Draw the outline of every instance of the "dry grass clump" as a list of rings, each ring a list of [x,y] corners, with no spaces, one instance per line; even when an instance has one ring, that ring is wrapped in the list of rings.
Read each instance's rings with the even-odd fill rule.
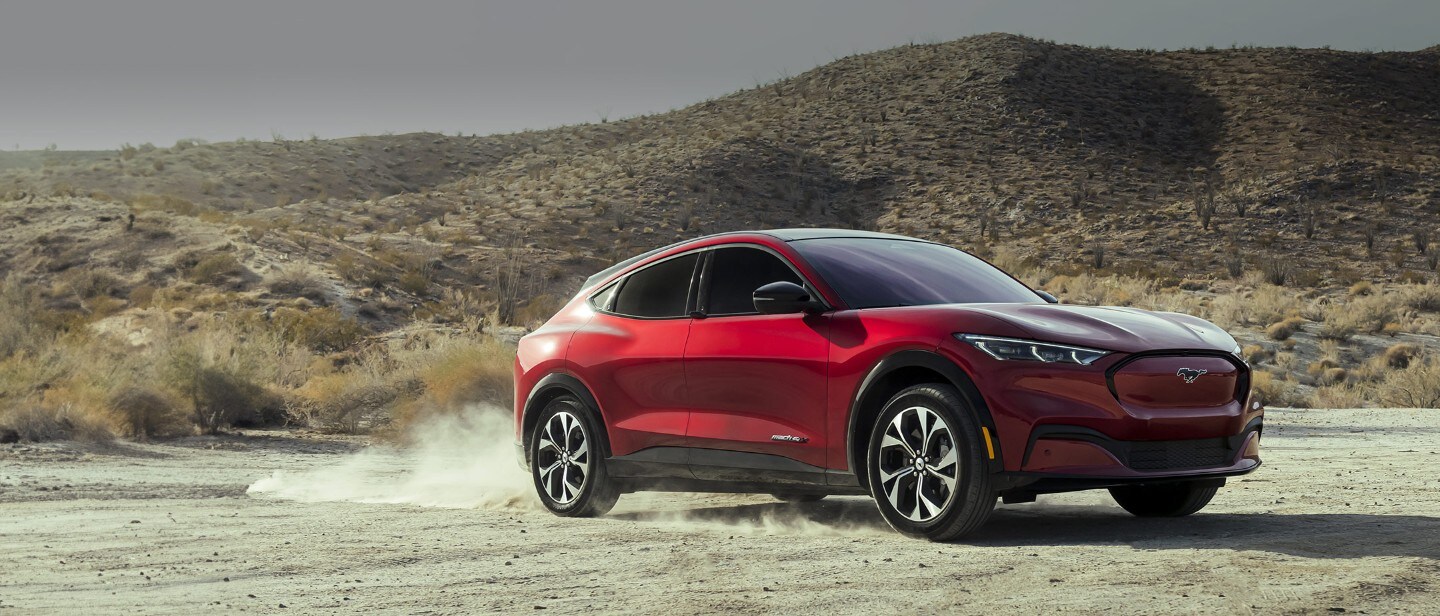
[[[160,372],[164,382],[188,400],[194,423],[203,431],[213,433],[232,425],[263,425],[277,423],[282,417],[282,404],[278,396],[267,389],[269,350],[223,328],[207,329],[200,335],[183,337],[170,343],[165,351]]]
[[[111,397],[109,404],[132,437],[139,438],[177,436],[192,432],[193,428],[174,395],[158,388],[137,385],[124,388]]]
[[[505,407],[514,403],[513,383],[515,354],[514,347],[491,338],[456,337],[444,339],[430,348],[426,353],[405,358],[414,368],[425,388],[423,403],[428,407],[440,410],[457,410],[471,404],[482,403]]]
[[[1068,303],[1107,306],[1133,306],[1144,307],[1154,305],[1157,286],[1154,281],[1127,276],[1098,276],[1086,273],[1073,276],[1060,275],[1051,278],[1044,286]]]
[[[25,350],[43,349],[55,333],[43,327],[37,317],[41,309],[39,294],[34,289],[22,284],[17,274],[11,273],[0,282],[0,357],[8,357]]]
[[[0,432],[10,432],[20,440],[33,442],[59,440],[104,441],[114,439],[113,425],[108,418],[96,415],[88,409],[67,404],[62,404],[54,407],[31,403],[10,407],[0,412]]]
[[[1398,292],[1405,306],[1421,312],[1440,312],[1440,285],[1432,283],[1405,285],[1401,287]]]
[[[304,310],[296,308],[283,307],[275,309],[271,317],[272,326],[290,341],[321,352],[332,352],[346,349],[358,342],[366,333],[363,327],[354,319],[344,316],[338,309],[331,307]]]
[[[0,358],[0,427],[31,440],[63,438],[105,438],[115,434],[140,438],[191,433],[197,428],[212,432],[232,426],[274,424],[284,420],[281,399],[287,389],[304,382],[311,357],[309,349],[288,341],[263,320],[186,318],[184,323],[170,320],[167,314],[155,310],[146,321],[155,332],[155,340],[133,347],[118,339],[83,327],[60,331],[47,323],[43,307],[23,299],[34,290],[21,288],[12,278],[0,291],[23,300],[5,304],[8,354]]]
[[[315,376],[295,391],[288,402],[288,411],[293,422],[336,432],[353,433],[385,423],[396,400],[413,395],[419,386],[413,376],[396,372],[389,364],[388,358],[376,351],[364,355],[341,371]]]
[[[1316,408],[1360,408],[1366,406],[1370,401],[1369,392],[1366,388],[1350,383],[1339,383],[1317,387],[1311,398],[1310,405]]]
[[[1386,367],[1394,369],[1403,369],[1408,368],[1413,359],[1420,355],[1423,350],[1418,345],[1407,343],[1398,343],[1387,348],[1382,356],[1382,361]]]
[[[1274,352],[1261,345],[1252,344],[1244,346],[1241,353],[1246,362],[1253,365],[1261,363],[1274,357]]]
[[[1237,289],[1235,292],[1217,295],[1202,315],[1224,327],[1249,326],[1266,326],[1298,316],[1302,310],[1302,304],[1294,291],[1268,284],[1261,283],[1249,290]]]
[[[311,271],[302,267],[292,267],[283,270],[269,280],[268,287],[271,292],[276,294],[295,297],[302,297],[314,302],[322,302],[326,300],[326,287],[322,280]]]
[[[1382,405],[1394,407],[1419,408],[1440,408],[1440,357],[1431,356],[1423,360],[1410,363],[1406,368],[1390,371],[1374,386],[1375,392],[1374,398]]]
[[[1306,321],[1300,317],[1290,317],[1270,325],[1265,329],[1266,336],[1273,340],[1279,341],[1283,341],[1288,339],[1301,329]]]
[[[228,253],[217,253],[202,258],[188,269],[187,278],[199,284],[220,284],[226,282],[231,277],[243,272],[244,268],[234,256]]]
[[[1289,407],[1309,407],[1310,400],[1304,395],[1299,385],[1291,381],[1284,375],[1277,375],[1268,371],[1258,370],[1252,373],[1252,390],[1262,403],[1268,406]]]
[[[513,402],[513,375],[514,347],[489,337],[480,336],[434,335],[405,341],[392,348],[374,348],[341,369],[315,377],[297,390],[291,402],[291,414],[298,420],[315,427],[344,432],[353,432],[382,427],[392,435],[401,435],[423,417],[454,412],[476,404],[509,407]]]

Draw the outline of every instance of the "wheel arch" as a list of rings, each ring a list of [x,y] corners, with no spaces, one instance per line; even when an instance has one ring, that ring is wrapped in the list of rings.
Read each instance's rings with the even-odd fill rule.
[[[911,386],[930,383],[948,384],[956,389],[988,432],[993,453],[990,462],[991,472],[1003,470],[1000,442],[992,416],[972,378],[958,365],[934,351],[911,349],[894,353],[877,362],[862,380],[851,403],[847,429],[847,467],[859,480],[862,486],[868,490],[868,475],[863,468],[870,432],[887,402],[897,393]]]
[[[599,425],[603,457],[608,457],[611,451],[607,425],[598,402],[587,386],[574,375],[562,372],[555,372],[542,377],[531,390],[525,402],[522,420],[522,442],[525,459],[529,461],[532,434],[541,411],[552,401],[561,396],[568,394],[577,398],[595,414],[594,418]]]

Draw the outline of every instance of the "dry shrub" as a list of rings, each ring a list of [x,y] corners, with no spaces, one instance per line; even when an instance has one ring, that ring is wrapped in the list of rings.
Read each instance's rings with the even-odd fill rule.
[[[1330,310],[1316,334],[1320,338],[1324,340],[1343,341],[1350,339],[1360,330],[1363,320],[1363,315],[1353,311],[1341,310]]]
[[[1335,384],[1345,382],[1349,373],[1345,368],[1336,366],[1327,369],[1321,374],[1320,381],[1325,384]]]
[[[514,403],[513,383],[515,348],[492,338],[449,338],[432,348],[432,353],[420,360],[424,364],[416,366],[416,373],[426,389],[422,402],[438,410],[455,410],[477,403],[486,403],[506,408]]]
[[[287,405],[292,419],[314,427],[345,432],[356,432],[383,427],[401,434],[421,418],[439,413],[451,413],[476,404],[483,404],[507,407],[513,403],[513,367],[515,351],[513,346],[483,335],[471,336],[421,335],[367,351],[338,371],[315,376],[295,390]]]
[[[1246,345],[1242,351],[1242,355],[1247,363],[1254,365],[1260,363],[1273,357],[1274,353],[1270,350],[1260,345]]]
[[[284,408],[281,396],[267,388],[295,380],[304,376],[287,373],[305,359],[305,353],[289,347],[278,335],[236,324],[210,322],[194,333],[176,334],[156,346],[159,379],[183,400],[198,427],[211,434],[231,425],[269,425],[283,422]]]
[[[203,258],[188,269],[187,276],[190,280],[199,284],[219,284],[225,282],[232,276],[240,274],[244,268],[233,255],[226,253],[216,253]]]
[[[1359,297],[1347,302],[1332,306],[1331,312],[1340,312],[1353,321],[1360,331],[1368,333],[1381,333],[1388,324],[1405,320],[1409,317],[1408,308],[1405,301],[1406,293],[1392,291]]]
[[[1317,388],[1311,398],[1310,405],[1315,408],[1362,408],[1372,401],[1368,397],[1368,391],[1351,383],[1338,383]]]
[[[1291,317],[1272,324],[1266,328],[1265,333],[1270,339],[1278,341],[1283,341],[1288,339],[1302,329],[1305,319],[1298,317]]]
[[[1294,291],[1267,284],[1261,284],[1248,292],[1236,292],[1217,296],[1205,316],[1223,326],[1262,326],[1277,323],[1301,314],[1302,306]]]
[[[322,302],[326,300],[326,287],[322,280],[305,268],[299,267],[294,267],[283,270],[269,281],[268,287],[271,292],[276,294],[297,297],[303,297],[315,302]]]
[[[96,415],[92,412],[70,404],[51,406],[31,403],[17,405],[0,412],[0,432],[13,431],[16,437],[21,440],[34,442],[69,439],[87,441],[105,441],[113,438],[112,423],[108,418]]]
[[[1266,371],[1254,371],[1252,375],[1252,391],[1266,406],[1293,407],[1306,407],[1309,402],[1302,394],[1299,387],[1285,378]]]
[[[1376,399],[1384,406],[1414,408],[1440,408],[1440,358],[1429,357],[1422,361],[1412,361],[1406,368],[1392,371],[1385,375],[1375,386]]]
[[[1052,292],[1062,296],[1067,303],[1109,306],[1136,306],[1146,308],[1159,308],[1160,304],[1156,300],[1156,286],[1153,281],[1127,276],[1095,276],[1087,273],[1074,276],[1056,276],[1047,283]]]
[[[354,319],[345,316],[337,309],[330,307],[305,310],[294,308],[283,307],[275,310],[271,317],[272,326],[288,341],[319,351],[326,352],[343,350],[358,342],[365,333],[364,328]]]
[[[1306,371],[1311,377],[1322,378],[1328,371],[1339,367],[1339,362],[1334,359],[1326,357],[1319,360],[1308,365]]]
[[[1440,285],[1430,283],[1418,285],[1407,285],[1398,291],[1404,304],[1408,307],[1423,312],[1440,312]]]
[[[34,351],[22,351],[0,361],[0,420],[0,430],[12,431],[21,438],[34,441],[57,439],[107,440],[120,430],[106,399],[110,385],[118,373],[103,369],[104,362],[81,336],[68,335],[55,338],[42,348]]]
[[[564,304],[566,299],[547,294],[542,294],[530,299],[516,311],[515,322],[520,325],[537,326],[549,320]]]
[[[175,436],[191,432],[193,427],[179,407],[172,395],[157,389],[141,386],[132,386],[121,390],[110,399],[110,407],[114,409],[126,429],[128,436],[139,438]]]
[[[0,358],[6,358],[21,352],[38,350],[50,345],[55,333],[45,326],[38,317],[42,309],[39,295],[35,289],[22,283],[18,274],[10,273],[0,284]]]
[[[1408,367],[1413,359],[1419,355],[1422,349],[1418,345],[1407,343],[1398,343],[1387,348],[1381,356],[1386,367],[1397,369],[1404,369]]]
[[[307,383],[289,401],[287,409],[293,421],[316,428],[345,433],[354,433],[383,421],[391,406],[399,396],[399,389],[386,379],[361,372],[349,372],[319,376]]]

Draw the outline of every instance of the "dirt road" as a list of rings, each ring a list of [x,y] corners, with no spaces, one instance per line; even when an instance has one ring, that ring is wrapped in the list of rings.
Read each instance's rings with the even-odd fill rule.
[[[1270,411],[1262,470],[1229,484],[1201,514],[1178,520],[1134,520],[1098,492],[1044,498],[1033,504],[1002,506],[980,536],[956,544],[932,544],[892,534],[865,498],[835,498],[809,505],[786,505],[764,496],[629,495],[604,519],[567,520],[536,510],[500,438],[496,447],[454,448],[491,430],[491,422],[443,431],[450,440],[421,452],[363,449],[364,439],[274,433],[145,444],[0,446],[0,613],[248,612],[529,613],[542,608],[568,613],[730,613],[734,612],[1159,613],[1440,613],[1440,410]]]

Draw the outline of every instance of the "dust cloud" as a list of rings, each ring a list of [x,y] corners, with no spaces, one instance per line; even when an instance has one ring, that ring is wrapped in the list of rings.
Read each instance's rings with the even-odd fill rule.
[[[247,494],[309,503],[342,502],[547,513],[537,499],[530,476],[518,467],[513,452],[513,418],[501,409],[476,407],[463,414],[432,418],[409,432],[408,446],[374,445],[341,460],[311,469],[278,471],[250,485]],[[869,498],[833,497],[817,503],[791,504],[760,494],[703,495],[690,493],[642,492],[622,495],[616,510],[604,517],[611,521],[649,524],[659,529],[688,531],[705,530],[732,534],[818,536],[892,535]]]
[[[529,477],[516,463],[513,448],[513,418],[505,411],[493,408],[473,408],[462,414],[433,418],[415,428],[410,435],[412,445],[404,447],[374,446],[348,456],[341,462],[301,472],[277,471],[249,486],[247,493],[305,502],[349,502],[499,510],[541,510]]]

